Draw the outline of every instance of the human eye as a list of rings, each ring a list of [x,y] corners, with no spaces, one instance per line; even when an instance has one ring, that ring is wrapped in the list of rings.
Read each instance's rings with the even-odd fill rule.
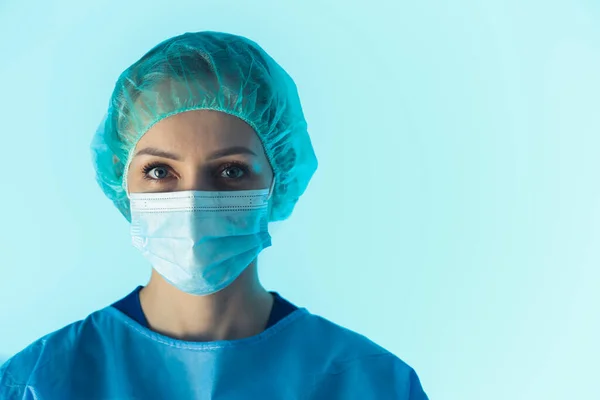
[[[237,162],[230,162],[221,166],[218,170],[218,176],[225,179],[232,180],[239,180],[246,176],[249,172],[248,166],[243,163]]]
[[[171,174],[169,167],[161,163],[151,163],[142,168],[144,179],[155,181],[160,181],[168,178]]]

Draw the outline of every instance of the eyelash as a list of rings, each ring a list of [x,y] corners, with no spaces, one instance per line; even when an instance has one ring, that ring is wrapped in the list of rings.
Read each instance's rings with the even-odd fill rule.
[[[170,169],[168,166],[162,163],[156,162],[152,162],[143,167],[142,171],[143,173],[143,178],[150,181],[155,182],[162,180],[164,180],[164,178],[162,179],[158,179],[149,177],[149,172],[156,168],[161,168]]]
[[[223,178],[222,173],[226,170],[233,167],[239,168],[243,173],[242,177],[247,176],[250,170],[248,165],[244,163],[236,161],[231,161],[219,166],[213,171],[212,175],[216,178]],[[169,174],[171,174],[169,166],[163,163],[157,162],[152,162],[143,167],[142,171],[144,179],[154,182],[162,181],[168,177],[162,179],[158,179],[149,177],[149,172],[156,168],[163,168],[167,170]],[[236,180],[241,178],[231,178],[229,179]]]
[[[249,166],[244,163],[237,161],[231,161],[222,165],[218,168],[215,169],[215,174],[213,175],[217,178],[222,178],[222,173],[226,170],[233,167],[238,168],[243,172],[241,173],[243,173],[241,178],[225,178],[235,180],[240,179],[248,175],[250,171]]]

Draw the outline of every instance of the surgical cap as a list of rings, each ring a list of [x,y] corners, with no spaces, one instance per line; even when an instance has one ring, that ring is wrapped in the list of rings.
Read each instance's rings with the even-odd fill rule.
[[[129,165],[136,145],[142,136],[160,120],[179,113],[194,110],[216,110],[238,117],[253,128],[261,141],[274,174],[274,185],[271,199],[269,221],[285,220],[291,213],[297,201],[306,188],[317,167],[317,160],[312,147],[296,87],[290,76],[255,42],[236,35],[216,32],[198,32],[179,35],[157,45],[122,73],[118,79],[110,100],[108,110],[92,141],[92,154],[97,180],[106,195],[129,221],[131,220],[126,178]]]

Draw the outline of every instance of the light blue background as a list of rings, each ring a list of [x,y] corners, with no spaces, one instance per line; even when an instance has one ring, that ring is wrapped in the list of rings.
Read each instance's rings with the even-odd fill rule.
[[[596,0],[532,1],[369,1],[365,2],[329,1],[29,1],[0,1],[0,44],[2,176],[0,203],[0,353],[8,357],[39,337],[113,302],[147,280],[149,268],[130,243],[128,225],[95,184],[88,148],[93,133],[106,108],[115,81],[120,72],[158,42],[185,31],[218,30],[245,35],[261,44],[297,81],[321,167],[291,219],[274,229],[274,246],[262,254],[261,266],[264,283],[298,304],[364,334],[413,365],[431,399],[474,400],[600,398],[598,371],[600,324],[599,304],[600,222],[600,4]]]

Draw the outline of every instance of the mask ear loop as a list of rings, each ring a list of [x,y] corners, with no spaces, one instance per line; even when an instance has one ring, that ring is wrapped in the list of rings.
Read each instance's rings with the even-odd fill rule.
[[[272,182],[270,186],[269,191],[267,196],[267,200],[270,200],[272,196],[274,190],[275,182],[275,177],[273,177]]]

